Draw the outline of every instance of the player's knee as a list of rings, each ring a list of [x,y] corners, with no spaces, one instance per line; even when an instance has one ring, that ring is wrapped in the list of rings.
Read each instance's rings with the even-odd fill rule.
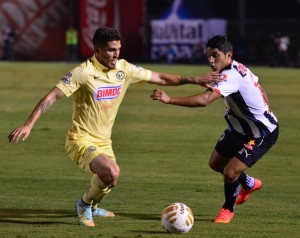
[[[231,183],[235,181],[236,181],[236,180],[238,177],[236,173],[232,170],[225,169],[223,173],[225,183],[226,182],[227,182]]]
[[[214,162],[214,160],[210,159],[208,163],[209,167],[213,170],[217,172],[221,172],[219,171],[221,170],[217,163]]]
[[[208,163],[208,164],[211,169],[214,170],[215,170],[214,164],[210,159]]]
[[[120,175],[120,169],[118,165],[117,164],[113,166],[111,166],[108,168],[107,168],[105,173],[102,173],[98,175],[103,183],[107,186],[112,187],[116,186]]]
[[[120,170],[119,166],[113,166],[115,167],[111,168],[110,174],[111,172],[111,181],[110,186],[112,187],[116,186],[117,183],[120,175]]]

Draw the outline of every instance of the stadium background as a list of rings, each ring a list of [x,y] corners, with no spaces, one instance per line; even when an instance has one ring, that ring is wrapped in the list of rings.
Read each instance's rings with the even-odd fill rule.
[[[205,22],[210,19],[222,19],[224,33],[232,39],[235,47],[235,55],[240,61],[253,64],[274,65],[275,48],[272,37],[279,32],[283,33],[290,37],[289,58],[291,66],[296,65],[299,59],[300,39],[299,27],[300,23],[300,0],[294,0],[232,0],[228,1],[218,0],[113,0],[0,0],[0,27],[6,22],[10,23],[16,30],[17,36],[14,46],[15,52],[15,60],[41,60],[54,61],[67,60],[67,51],[65,43],[65,33],[69,26],[75,26],[79,33],[79,59],[84,59],[92,54],[91,38],[95,29],[99,26],[109,26],[118,28],[123,36],[123,47],[121,56],[131,61],[156,62],[160,60],[152,57],[151,52],[153,48],[151,20],[167,18],[176,3],[180,3],[177,13],[178,21],[196,19]],[[180,62],[187,63],[195,63],[194,59],[185,58]],[[0,49],[0,54],[4,45],[1,40]],[[200,57],[197,63],[205,63]],[[206,41],[202,34],[201,41]]]

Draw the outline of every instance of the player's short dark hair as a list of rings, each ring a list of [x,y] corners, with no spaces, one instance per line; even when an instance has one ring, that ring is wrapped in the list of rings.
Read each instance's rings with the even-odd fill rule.
[[[121,35],[119,31],[113,28],[107,27],[99,27],[95,32],[95,33],[93,37],[93,45],[102,47],[106,45],[108,41],[117,41],[121,40]]]
[[[206,45],[206,47],[211,48],[216,48],[226,54],[228,52],[233,51],[233,47],[231,42],[230,42],[226,36],[218,35],[216,35],[209,39]]]

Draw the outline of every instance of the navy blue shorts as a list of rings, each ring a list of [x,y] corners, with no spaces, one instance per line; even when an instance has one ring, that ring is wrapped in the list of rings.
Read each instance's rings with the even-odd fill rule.
[[[236,157],[241,161],[248,167],[252,167],[276,142],[279,134],[279,126],[274,131],[267,136],[258,138],[253,138],[239,134],[230,130],[229,129],[225,130],[215,147],[215,150],[221,155],[229,158]]]

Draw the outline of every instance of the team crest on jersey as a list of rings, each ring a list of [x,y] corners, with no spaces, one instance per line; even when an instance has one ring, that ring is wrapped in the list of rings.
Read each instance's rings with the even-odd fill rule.
[[[125,78],[125,72],[121,70],[119,70],[116,74],[116,78],[120,80],[124,80]]]
[[[61,80],[62,82],[66,84],[70,84],[70,77],[72,77],[72,73],[70,72],[68,72]]]
[[[97,88],[94,96],[95,100],[106,100],[113,99],[118,97],[121,91],[121,85],[116,85],[118,86],[106,86]]]

